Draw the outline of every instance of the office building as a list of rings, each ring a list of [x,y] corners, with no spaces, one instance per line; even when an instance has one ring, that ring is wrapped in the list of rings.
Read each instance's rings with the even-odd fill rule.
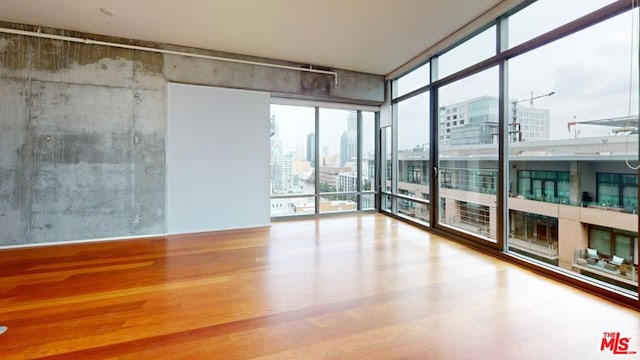
[[[350,161],[357,158],[357,121],[355,112],[350,112],[347,121],[347,128],[342,134],[340,138],[340,166],[344,166]]]
[[[440,139],[444,145],[448,144],[455,145],[490,144],[497,142],[498,126],[498,97],[484,96],[439,108]],[[550,113],[549,109],[536,108],[523,105],[520,101],[509,101],[508,124],[511,142],[534,141],[548,140],[550,135],[549,121]]]
[[[306,160],[310,163],[312,167],[315,167],[315,133],[311,133],[307,135],[306,142]]]

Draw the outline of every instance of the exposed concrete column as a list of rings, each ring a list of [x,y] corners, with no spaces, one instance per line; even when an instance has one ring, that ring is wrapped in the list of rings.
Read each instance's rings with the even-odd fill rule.
[[[558,235],[559,257],[559,266],[564,269],[571,270],[574,259],[574,254],[576,250],[585,249],[588,243],[588,237],[585,229],[580,222],[580,207],[565,205],[559,205],[558,222]]]
[[[578,162],[574,160],[570,162],[570,203],[574,205],[580,204],[582,200],[582,188],[581,179]]]

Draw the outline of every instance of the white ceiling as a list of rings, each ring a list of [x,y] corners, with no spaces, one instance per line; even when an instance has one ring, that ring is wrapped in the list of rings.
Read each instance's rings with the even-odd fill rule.
[[[56,28],[222,51],[384,75],[389,73],[501,2],[499,0],[242,0],[37,0],[1,0],[0,5],[0,20],[19,23],[47,26]],[[106,9],[112,16],[104,14],[100,9]]]

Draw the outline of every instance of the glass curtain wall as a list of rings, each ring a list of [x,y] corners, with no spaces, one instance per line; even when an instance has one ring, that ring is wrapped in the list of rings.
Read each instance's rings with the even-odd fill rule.
[[[527,2],[452,47],[434,55],[422,66],[392,81],[393,124],[381,132],[385,174],[382,191],[387,198],[387,211],[424,224],[412,207],[417,200],[428,201],[431,226],[512,254],[543,267],[549,267],[637,299],[638,291],[638,23],[638,7],[630,1],[596,0],[566,1],[541,0]],[[408,131],[434,145],[418,163],[407,161],[405,155],[420,143],[414,140],[404,144],[403,137]],[[427,191],[411,190],[408,185],[418,181]],[[423,118],[419,125],[410,119]]]
[[[637,190],[638,136],[637,45],[633,45],[631,27],[632,15],[637,17],[637,9],[623,13],[508,60],[509,123],[511,131],[517,132],[518,136],[509,137],[508,166],[510,179],[508,205],[509,217],[508,250],[558,267],[620,290],[638,293],[638,256],[632,251],[637,245]],[[556,1],[539,1],[509,17],[509,38],[516,44],[575,16],[585,14],[612,1],[592,1],[576,2],[564,12],[557,9],[567,6]],[[557,14],[540,25],[539,13]],[[523,218],[531,230],[523,233]]]
[[[280,105],[273,104],[271,108],[271,217],[279,217],[362,210],[375,208],[375,112]]]

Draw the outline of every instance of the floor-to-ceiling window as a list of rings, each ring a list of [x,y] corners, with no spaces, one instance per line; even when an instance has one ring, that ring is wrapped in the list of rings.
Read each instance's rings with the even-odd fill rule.
[[[393,152],[392,132],[393,126],[387,126],[380,129],[381,149],[381,167],[380,165],[381,173],[381,192],[382,200],[381,209],[388,212],[393,212],[393,205],[395,198],[391,195],[394,193],[393,188],[393,171],[394,167],[392,158]]]
[[[360,163],[361,169],[361,195],[360,202],[362,210],[376,209],[376,197],[375,193],[376,175],[376,159],[375,148],[376,130],[375,112],[361,111],[361,126],[360,137],[361,159]]]
[[[430,157],[431,146],[430,133],[430,91],[423,89],[430,83],[431,68],[428,62],[392,82],[392,91],[394,100],[392,125],[381,130],[383,147],[386,151],[386,161],[387,172],[386,187],[383,187],[385,210],[410,220],[426,225],[430,223],[431,181],[432,168]]]
[[[516,56],[508,60],[508,128],[519,136],[508,136],[509,197],[507,202],[509,211],[508,249],[529,258],[545,261],[571,273],[578,273],[618,290],[638,292],[637,259],[632,250],[637,238],[637,165],[638,151],[637,48],[632,43],[631,20],[637,10],[623,13]],[[510,43],[523,42],[538,34],[531,29],[540,27],[540,13],[557,14],[559,7],[570,13],[582,15],[612,1],[590,1],[576,2],[571,6],[548,0],[541,0],[508,18],[510,38],[519,39]],[[528,213],[528,224],[535,216],[534,235],[519,231],[518,217],[519,213]],[[541,218],[557,230],[558,237],[539,236],[539,230],[547,231],[545,226],[538,226]],[[545,22],[557,17],[574,19],[576,15],[558,14]],[[618,238],[621,245],[616,248]]]
[[[429,223],[429,210],[430,190],[429,190],[431,170],[429,158],[429,92],[425,92],[402,101],[397,104],[397,119],[396,124],[398,143],[397,149],[398,187],[397,193],[398,197],[398,214],[425,223]]]
[[[471,234],[485,240],[495,242],[497,238],[497,225],[496,194],[498,175],[498,134],[499,130],[498,117],[498,69],[494,67],[440,87],[438,91],[438,129],[445,132],[438,139],[439,158],[439,224]]]
[[[357,210],[357,187],[358,179],[357,166],[358,160],[357,156],[358,142],[358,116],[356,111],[350,110],[329,109],[321,108],[320,112],[319,127],[319,145],[320,153],[318,169],[320,201],[320,213],[331,212],[350,211]]]
[[[311,107],[276,105],[271,105],[271,217],[311,214],[315,213],[315,126],[315,109]]]
[[[382,130],[381,137],[386,144],[385,163],[389,176],[383,183],[389,212],[500,250],[534,264],[551,268],[637,299],[638,289],[638,23],[638,5],[630,1],[596,0],[570,1],[539,0],[528,1],[455,44],[424,59],[426,64],[391,81],[392,125]],[[423,137],[425,146],[414,140],[406,143],[403,136],[410,130],[413,138]],[[428,204],[423,212],[427,221],[417,216],[416,203]],[[417,155],[425,149],[423,158]]]
[[[271,216],[277,217],[375,209],[375,145],[376,127],[375,112],[369,111],[336,109],[302,106],[280,105],[272,104],[271,109]]]

